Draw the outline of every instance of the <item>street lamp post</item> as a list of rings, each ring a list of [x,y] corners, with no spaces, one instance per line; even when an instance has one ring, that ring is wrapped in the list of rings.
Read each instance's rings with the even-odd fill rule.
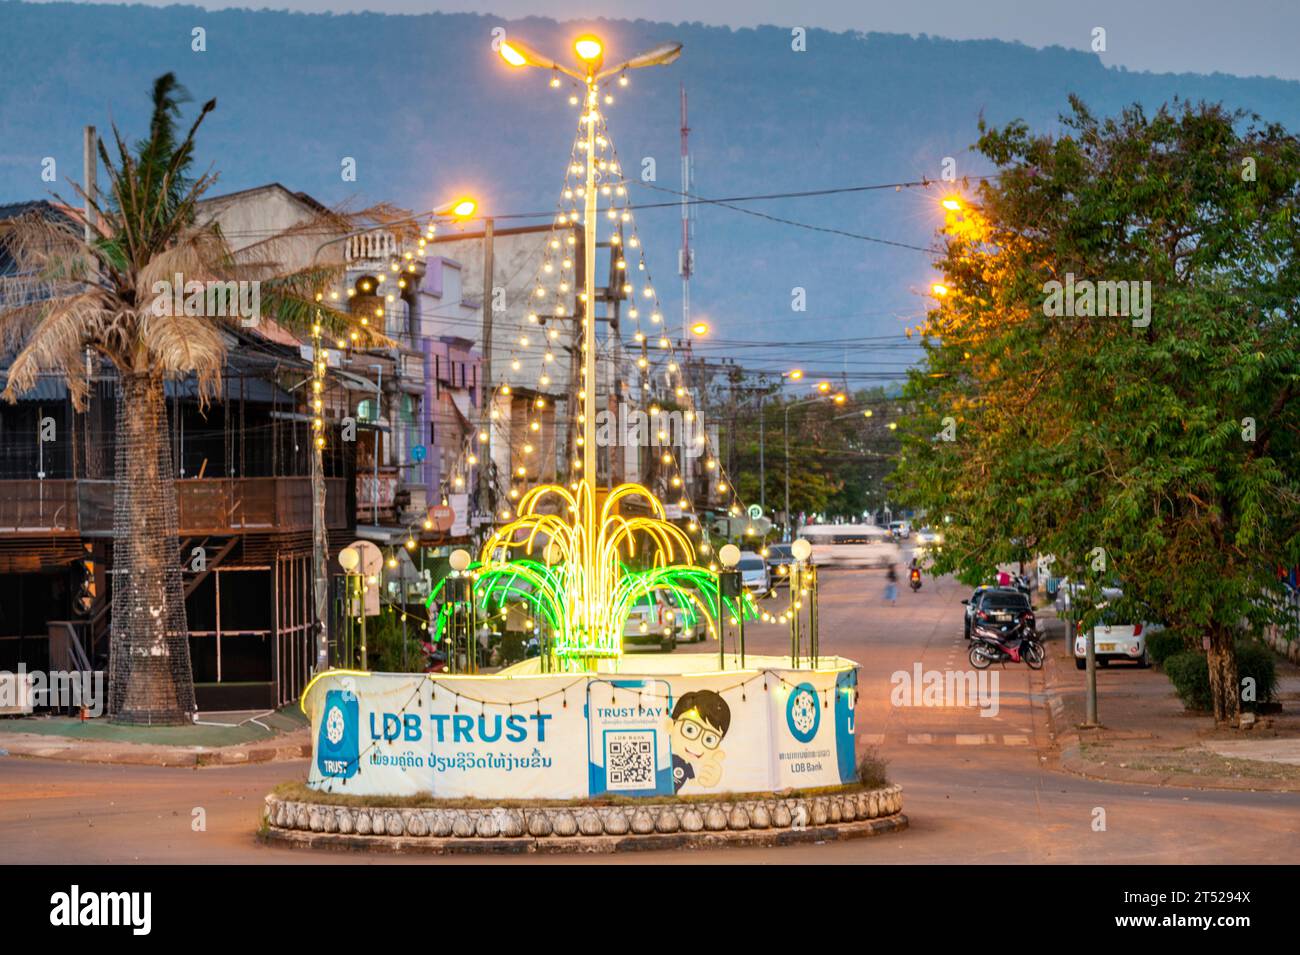
[[[325,362],[321,326],[318,315],[312,326],[313,364],[316,389],[312,396],[315,430],[313,437],[311,486],[312,492],[313,533],[312,563],[314,624],[317,642],[316,667],[318,673],[328,668],[328,637],[326,621],[328,615],[329,589],[327,561],[328,542],[325,514],[325,485],[323,469],[323,385],[325,374]],[[477,202],[468,198],[461,198],[429,213],[433,219],[449,215],[461,221],[473,216]],[[319,244],[313,253],[310,268],[314,269],[323,250],[327,247],[373,231],[383,226],[377,225],[336,236]],[[413,216],[385,224],[390,226],[412,222],[422,218]]]
[[[583,235],[584,249],[584,276],[582,338],[582,484],[589,505],[578,510],[584,515],[583,540],[588,559],[584,563],[586,599],[582,602],[580,627],[588,635],[596,633],[599,608],[596,599],[598,566],[594,556],[597,547],[596,380],[596,328],[597,164],[596,154],[599,94],[601,80],[635,69],[672,63],[681,55],[681,43],[669,43],[648,51],[603,71],[604,46],[599,38],[589,34],[579,37],[573,44],[581,69],[567,67],[514,39],[503,41],[498,49],[502,58],[513,67],[534,67],[565,74],[583,83],[586,91],[581,120],[585,127],[584,147],[586,154]]]
[[[494,243],[494,218],[484,217],[482,333],[481,368],[479,390],[480,413],[478,442],[478,511],[487,518],[484,528],[485,536],[491,525],[491,516],[496,509],[491,493],[491,467],[492,457],[491,434],[493,305]]]

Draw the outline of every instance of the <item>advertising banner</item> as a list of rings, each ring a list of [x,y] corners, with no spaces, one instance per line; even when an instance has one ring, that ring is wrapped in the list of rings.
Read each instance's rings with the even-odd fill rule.
[[[488,677],[330,672],[313,682],[304,698],[316,743],[308,782],[313,788],[359,795],[424,795],[442,798],[563,798],[614,795],[646,797],[821,787],[855,779],[854,722],[856,664],[843,665],[823,670],[766,668],[689,674],[567,674]]]

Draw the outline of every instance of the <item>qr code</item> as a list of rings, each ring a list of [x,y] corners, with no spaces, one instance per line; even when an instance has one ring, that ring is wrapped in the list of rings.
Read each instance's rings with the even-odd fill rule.
[[[653,730],[607,733],[605,739],[606,788],[611,791],[653,788],[655,784],[655,735]]]

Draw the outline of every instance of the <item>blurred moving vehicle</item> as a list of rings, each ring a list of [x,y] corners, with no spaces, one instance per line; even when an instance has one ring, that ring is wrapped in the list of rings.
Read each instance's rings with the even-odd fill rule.
[[[921,549],[935,547],[939,546],[942,542],[942,535],[937,531],[929,527],[924,527],[918,531],[916,541],[916,548]]]
[[[808,541],[812,548],[811,561],[819,567],[854,567],[877,568],[904,564],[902,548],[892,537],[889,529],[876,525],[848,524],[807,525],[801,529],[800,536]]]
[[[897,540],[908,539],[911,535],[911,530],[909,522],[905,520],[891,521],[889,527],[890,534]]]
[[[791,544],[787,543],[768,544],[765,557],[773,589],[783,585],[788,586],[790,575],[790,567],[794,562],[794,558]]]
[[[760,596],[768,594],[773,588],[768,566],[763,557],[753,551],[742,551],[737,566],[741,574],[742,584],[750,593]]]

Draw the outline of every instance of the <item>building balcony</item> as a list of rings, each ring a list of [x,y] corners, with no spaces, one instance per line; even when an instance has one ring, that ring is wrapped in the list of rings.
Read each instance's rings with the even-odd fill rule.
[[[218,535],[310,531],[312,527],[311,477],[278,477],[176,480],[179,533],[183,535]],[[114,482],[93,480],[0,480],[0,538],[30,536],[111,537],[113,532]],[[332,530],[350,527],[347,510],[347,481],[341,478],[326,478],[326,527]]]

